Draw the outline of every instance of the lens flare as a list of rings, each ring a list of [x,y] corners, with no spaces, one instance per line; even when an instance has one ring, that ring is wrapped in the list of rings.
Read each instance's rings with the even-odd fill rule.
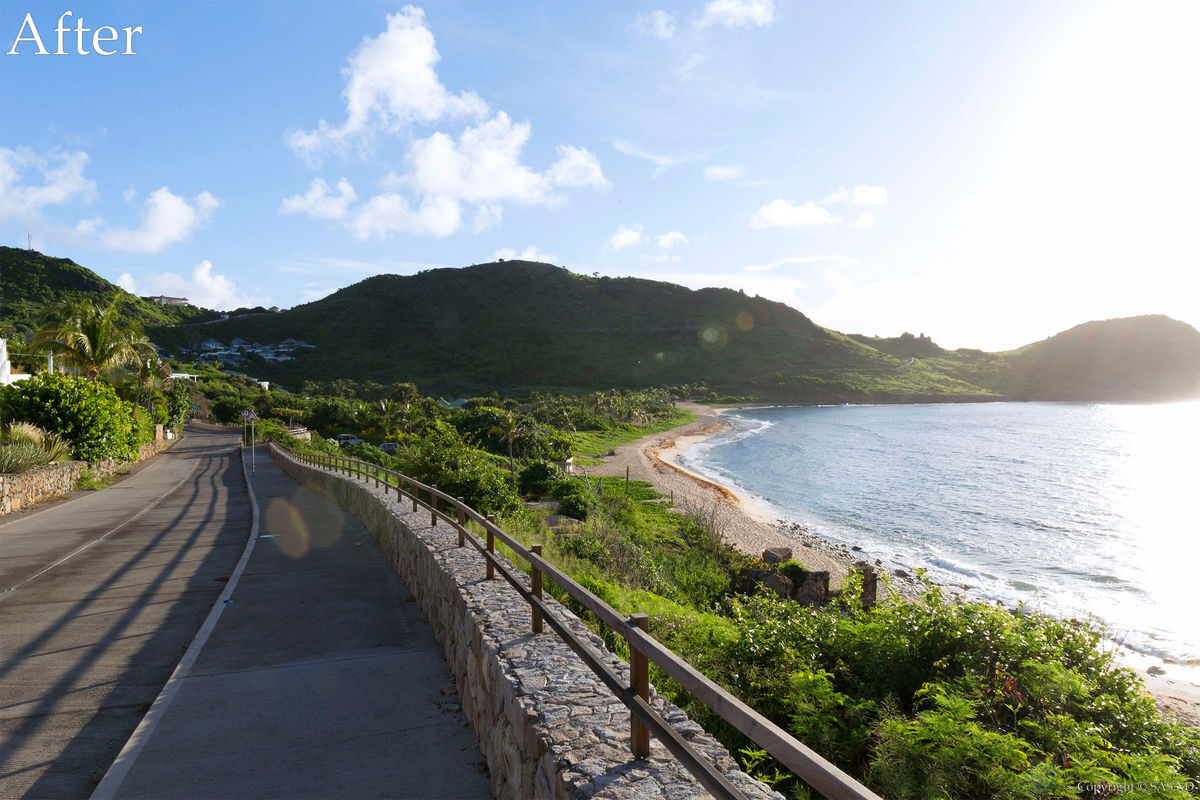
[[[263,518],[263,532],[273,534],[272,541],[283,554],[293,559],[302,559],[314,548],[322,548],[331,545],[341,537],[344,528],[342,514],[328,502],[303,503],[303,491],[293,498],[281,497],[273,499],[268,506]]]
[[[715,350],[724,347],[728,340],[728,334],[726,330],[723,326],[716,324],[711,324],[704,327],[700,333],[700,344],[707,350]]]

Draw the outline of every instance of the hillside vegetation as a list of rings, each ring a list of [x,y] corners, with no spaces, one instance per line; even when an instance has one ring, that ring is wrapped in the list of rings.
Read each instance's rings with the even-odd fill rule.
[[[923,334],[884,338],[842,334],[819,326],[802,313],[783,304],[729,289],[691,289],[659,281],[579,275],[553,265],[523,261],[494,262],[460,269],[436,269],[409,276],[379,275],[340,290],[326,298],[275,314],[249,314],[216,321],[217,313],[188,307],[160,307],[136,298],[73,262],[13,248],[0,248],[0,327],[28,334],[44,306],[65,296],[93,293],[115,298],[167,354],[188,362],[204,356],[204,342],[227,348],[236,340],[274,347],[292,338],[314,346],[278,350],[246,348],[235,357],[216,355],[225,366],[297,389],[306,381],[412,382],[429,394],[465,395],[492,391],[587,390],[704,383],[722,398],[806,403],[1016,400],[1158,400],[1200,396],[1200,331],[1160,315],[1090,323],[1013,351],[945,350]]]
[[[47,309],[68,300],[89,299],[101,306],[115,300],[124,321],[157,326],[217,319],[221,315],[214,311],[193,306],[162,306],[142,299],[122,289],[69,259],[50,257],[36,251],[0,246],[0,336],[24,340],[38,328]]]

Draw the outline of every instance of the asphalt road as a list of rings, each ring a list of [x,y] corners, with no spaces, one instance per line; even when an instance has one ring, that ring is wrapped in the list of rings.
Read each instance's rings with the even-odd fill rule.
[[[87,798],[162,688],[218,596],[246,544],[252,519],[235,434],[190,432],[184,440],[117,485],[42,509],[0,526],[0,612],[0,798]]]

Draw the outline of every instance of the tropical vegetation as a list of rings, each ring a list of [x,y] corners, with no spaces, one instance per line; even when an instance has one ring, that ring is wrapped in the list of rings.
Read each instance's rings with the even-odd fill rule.
[[[527,544],[543,543],[545,555],[622,613],[650,613],[652,633],[722,685],[886,798],[1101,798],[1124,786],[1156,787],[1123,793],[1134,797],[1183,798],[1200,794],[1188,777],[1200,771],[1200,733],[1161,715],[1134,672],[1118,666],[1096,629],[1084,623],[949,598],[929,583],[920,597],[899,598],[864,608],[857,579],[826,604],[805,605],[764,592],[743,594],[733,579],[744,568],[764,565],[723,543],[721,508],[675,508],[644,482],[570,477],[531,447],[523,454],[514,443],[515,474],[509,470],[508,437],[488,434],[492,420],[525,414],[528,426],[553,421],[568,438],[581,434],[570,426],[617,429],[633,417],[647,428],[671,417],[670,394],[663,390],[581,396],[536,394],[516,400],[476,397],[455,410],[423,398],[412,402],[411,431],[398,433],[399,451],[388,455],[369,442],[342,450],[322,435],[304,443],[288,436],[280,419],[259,428],[296,448],[346,454],[411,475],[500,516],[502,526]],[[793,799],[813,796],[810,790],[657,669],[655,686],[725,743],[746,768]],[[548,588],[623,654],[624,643],[557,587]],[[579,523],[551,528],[529,501],[540,501]],[[288,398],[291,406],[327,404],[330,398]],[[374,430],[386,429],[377,415]]]
[[[18,473],[66,460],[70,455],[70,449],[60,437],[27,422],[11,422],[0,428],[0,473]]]

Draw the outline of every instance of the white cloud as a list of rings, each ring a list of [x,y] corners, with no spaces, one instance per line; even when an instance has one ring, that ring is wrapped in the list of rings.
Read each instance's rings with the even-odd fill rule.
[[[130,184],[123,192],[123,198],[127,203],[131,203],[136,199],[137,193],[135,188]]]
[[[95,198],[95,183],[84,177],[83,172],[89,158],[87,152],[52,152],[42,155],[28,148],[11,149],[0,146],[0,219],[34,219],[44,206],[61,205],[76,199],[87,201]]]
[[[800,204],[792,204],[780,198],[760,208],[751,218],[750,225],[754,229],[820,227],[839,223],[843,219],[810,201]]]
[[[547,179],[520,162],[520,153],[532,133],[530,123],[513,123],[505,112],[500,111],[489,121],[465,130],[457,141],[447,134],[439,132],[413,143],[409,157],[414,167],[412,175],[414,189],[421,194],[471,202],[486,202],[500,200],[513,200],[527,204],[545,202],[549,188]]]
[[[446,238],[466,226],[476,233],[501,224],[505,203],[552,205],[563,202],[556,189],[610,189],[596,155],[584,148],[560,144],[556,161],[542,173],[522,162],[522,153],[532,134],[530,122],[515,122],[502,110],[490,115],[487,105],[474,93],[452,94],[442,85],[434,68],[440,58],[421,10],[407,5],[401,13],[388,16],[387,30],[375,37],[366,37],[347,63],[345,92],[347,119],[337,128],[322,120],[315,130],[290,133],[289,146],[311,164],[318,164],[327,151],[343,152],[353,145],[366,156],[375,137],[382,134],[410,137],[413,124],[431,125],[464,116],[475,119],[458,133],[436,130],[423,137],[406,138],[404,153],[410,169],[399,172],[379,163],[381,193],[359,202],[350,182],[340,180],[336,196],[322,179],[315,180],[306,194],[284,198],[281,213],[301,213],[321,219],[341,219],[357,239],[385,238],[396,232]]]
[[[707,181],[727,181],[740,179],[744,174],[743,168],[739,166],[728,166],[713,165],[705,167],[704,174]]]
[[[656,240],[659,248],[663,250],[668,250],[672,249],[677,245],[690,243],[689,239],[686,235],[679,231],[672,231],[658,236]]]
[[[190,278],[170,272],[156,274],[145,278],[141,288],[143,294],[162,294],[187,298],[191,304],[212,309],[222,310],[268,304],[269,298],[246,295],[226,275],[213,273],[213,266],[210,261],[204,260],[194,266]],[[138,293],[139,285],[129,273],[123,273],[118,280],[118,285],[130,292]]]
[[[518,255],[517,251],[511,248],[503,248],[496,250],[492,256],[493,260],[518,260],[548,263],[554,263],[558,260],[556,255],[541,252],[534,245],[529,245],[522,251]]]
[[[711,0],[706,4],[703,14],[698,23],[702,27],[717,24],[727,28],[761,27],[770,25],[774,17],[774,0]]]
[[[669,39],[673,37],[676,31],[676,20],[675,15],[660,9],[655,9],[650,12],[637,15],[633,24],[634,29],[640,33],[662,39]]]
[[[618,227],[614,234],[609,237],[606,243],[608,247],[614,250],[618,250],[641,244],[643,242],[642,227],[639,223],[630,227],[623,224]]]
[[[350,182],[344,177],[337,182],[338,195],[331,194],[329,185],[322,178],[315,178],[307,193],[286,198],[281,202],[280,213],[289,214],[302,214],[319,219],[340,220],[347,216],[350,205],[356,201],[357,196]]]
[[[669,168],[684,162],[685,159],[660,154],[645,150],[624,140],[618,139],[612,142],[614,149],[626,155],[650,161],[655,167],[651,177],[656,178]]]
[[[189,238],[193,232],[207,223],[215,209],[221,205],[221,201],[205,190],[190,201],[169,191],[168,187],[164,186],[152,193],[145,202],[141,228],[133,229],[115,229],[99,232],[100,245],[106,249],[149,254],[157,253],[170,245]],[[88,230],[82,232],[91,233],[97,229],[99,220],[90,220]]]
[[[344,68],[346,121],[335,127],[322,119],[314,131],[291,131],[287,137],[288,146],[312,165],[319,165],[326,151],[344,152],[352,145],[368,149],[376,132],[395,132],[414,122],[431,124],[448,117],[483,117],[489,112],[486,103],[473,92],[451,93],[443,86],[434,68],[440,59],[432,33],[424,24],[424,11],[406,5],[400,13],[387,15],[387,30],[375,37],[365,37]]]
[[[861,213],[849,227],[858,228],[868,227],[875,224],[876,218],[874,214],[870,211]]]
[[[640,258],[644,263],[656,263],[679,262],[682,260],[680,256],[667,253],[660,253],[656,255],[641,255]]]
[[[409,204],[408,200],[399,194],[389,193],[374,196],[358,209],[349,224],[350,230],[359,241],[371,238],[385,238],[394,232],[443,237],[451,235],[459,229],[462,221],[460,206],[454,199],[442,196],[426,196],[415,211]]]
[[[887,191],[885,186],[871,186],[864,184],[860,184],[850,189],[840,187],[821,201],[823,205],[829,205],[847,202],[855,206],[884,206],[887,202]]]
[[[560,144],[556,149],[560,157],[547,173],[547,178],[553,185],[574,188],[583,188],[606,189],[611,188],[612,184],[604,178],[599,162],[596,156],[588,150]]]
[[[784,258],[773,262],[762,264],[748,264],[741,267],[744,271],[754,273],[770,271],[782,266],[794,264],[811,264],[820,263],[844,266],[851,266],[859,263],[857,259],[848,256],[836,255],[810,255]]]

